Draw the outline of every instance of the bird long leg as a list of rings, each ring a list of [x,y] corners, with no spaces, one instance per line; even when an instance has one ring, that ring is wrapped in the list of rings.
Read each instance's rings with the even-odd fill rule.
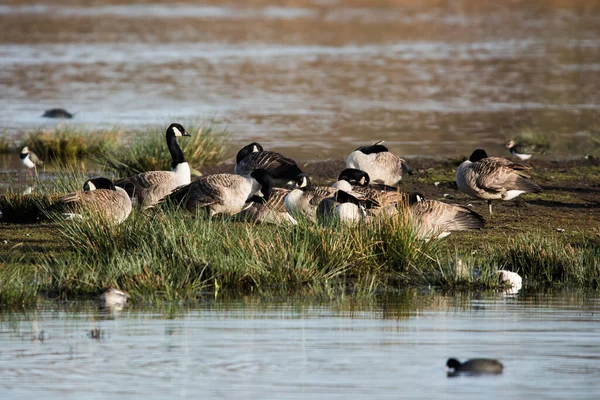
[[[489,213],[490,215],[494,214],[492,212],[492,201],[490,200],[488,200]]]

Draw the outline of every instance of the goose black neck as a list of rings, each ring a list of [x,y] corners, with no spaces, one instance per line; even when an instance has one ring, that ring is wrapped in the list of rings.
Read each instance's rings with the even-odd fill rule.
[[[166,136],[167,144],[170,153],[172,158],[171,166],[172,170],[178,167],[176,166],[185,162],[184,154],[179,145],[177,139],[174,135],[168,131]]]

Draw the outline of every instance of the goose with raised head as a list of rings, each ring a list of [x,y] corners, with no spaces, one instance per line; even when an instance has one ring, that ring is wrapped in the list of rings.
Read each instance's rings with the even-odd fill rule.
[[[210,175],[202,177],[188,185],[176,189],[173,193],[166,197],[166,201],[173,202],[193,213],[203,209],[208,210],[210,217],[218,214],[235,215],[251,205],[255,201],[260,201],[260,195],[265,200],[269,199],[272,193],[273,185],[273,180],[267,171],[258,168],[247,175],[221,174]]]
[[[26,145],[21,151],[20,156],[20,160],[23,165],[29,169],[33,169],[37,175],[37,166],[43,165],[43,163],[36,154],[30,151]]]
[[[411,193],[409,196],[409,208],[411,219],[414,225],[417,236],[422,239],[439,239],[447,236],[456,231],[481,229],[484,225],[484,220],[482,216],[475,212],[465,207],[449,204],[434,200],[426,200],[422,194],[418,193]]]
[[[318,205],[316,213],[318,221],[323,224],[332,223],[340,223],[346,225],[353,225],[369,219],[367,212],[368,209],[378,208],[379,204],[375,200],[364,198],[359,198],[339,188],[331,197],[324,198]]]
[[[498,361],[494,359],[478,358],[470,359],[463,363],[454,358],[447,359],[446,367],[449,377],[463,373],[469,375],[492,374],[502,374],[504,366]]]
[[[459,190],[468,195],[477,198],[483,199],[488,201],[489,209],[489,213],[492,214],[492,200],[503,200],[505,201],[513,199],[524,193],[537,193],[542,190],[531,178],[525,171],[531,170],[530,166],[514,163],[507,159],[495,157],[488,157],[487,153],[482,149],[477,149],[470,155],[469,159],[460,164],[456,173],[456,182]]]
[[[390,152],[386,146],[382,145],[383,141],[378,141],[372,145],[359,147],[348,156],[346,162],[346,168],[358,169],[366,172],[370,177],[372,183],[378,183],[391,186],[397,186],[405,174],[413,175],[405,160]]]
[[[113,182],[106,178],[100,177],[98,178],[90,179],[85,182],[83,191],[78,191],[67,194],[59,198],[48,210],[49,212],[60,211],[64,213],[69,217],[81,216],[82,212],[90,213],[103,219],[114,223],[119,224],[125,220],[131,212],[132,208],[131,200],[127,193],[121,188],[115,186]]]
[[[269,223],[279,225],[297,225],[297,221],[290,215],[285,207],[285,198],[291,191],[283,188],[273,188],[272,193],[268,200],[266,200],[262,197],[258,197],[252,204],[252,205],[236,215],[236,219],[240,221],[256,223],[256,224],[265,223]]]
[[[259,143],[254,142],[242,148],[237,154],[234,173],[240,175],[246,175],[257,169],[264,169],[270,174],[274,181],[274,185],[279,186],[284,186],[289,182],[295,180],[298,175],[302,173],[296,162],[293,159],[286,157],[279,153],[271,151],[265,151]]]
[[[166,131],[166,140],[168,148],[172,158],[171,167],[171,171],[151,171],[138,174],[134,176],[117,180],[114,185],[125,189],[132,199],[136,199],[141,208],[145,209],[156,204],[175,189],[191,182],[190,165],[184,160],[184,155],[177,141],[177,137],[191,136],[179,123],[172,123]]]
[[[319,203],[325,198],[333,196],[338,189],[329,187],[312,186],[309,175],[302,173],[297,176],[294,188],[285,198],[285,206],[289,214],[295,218],[302,217],[312,222],[316,222],[316,213]]]

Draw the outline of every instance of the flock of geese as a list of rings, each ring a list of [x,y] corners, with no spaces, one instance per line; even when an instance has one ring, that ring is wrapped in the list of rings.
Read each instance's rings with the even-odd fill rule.
[[[205,210],[210,218],[216,215],[234,216],[236,220],[260,223],[289,224],[295,225],[301,219],[315,223],[339,223],[350,225],[369,222],[376,218],[392,216],[407,209],[418,237],[428,239],[444,237],[454,231],[482,228],[485,222],[482,216],[466,207],[426,199],[419,193],[402,193],[400,185],[402,178],[413,173],[404,160],[392,153],[380,142],[358,148],[350,153],[346,161],[346,167],[332,186],[315,186],[295,161],[276,152],[265,150],[259,143],[251,143],[237,152],[234,174],[223,173],[204,176],[192,181],[189,166],[178,143],[178,137],[191,136],[179,123],[172,123],[166,131],[166,142],[172,158],[170,171],[150,171],[114,181],[101,177],[86,181],[83,190],[64,195],[51,207],[51,211],[59,210],[76,216],[84,210],[96,211],[115,223],[122,223],[136,206],[146,211],[168,201],[194,214]],[[526,174],[530,166],[514,163],[507,159],[487,156],[485,150],[477,149],[457,168],[456,181],[459,190],[475,198],[487,200],[492,214],[492,200],[510,200],[522,194],[539,192],[541,188]],[[25,147],[21,153],[21,160],[26,167],[35,168],[40,160]]]

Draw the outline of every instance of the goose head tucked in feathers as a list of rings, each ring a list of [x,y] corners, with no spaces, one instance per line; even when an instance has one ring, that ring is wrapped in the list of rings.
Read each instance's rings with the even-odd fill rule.
[[[244,147],[240,150],[239,151],[236,156],[236,164],[238,163],[251,153],[264,151],[263,147],[258,143],[254,142]]]
[[[488,156],[484,149],[476,149],[471,155],[469,158],[469,161],[473,162],[477,162],[485,158],[488,158]]]

